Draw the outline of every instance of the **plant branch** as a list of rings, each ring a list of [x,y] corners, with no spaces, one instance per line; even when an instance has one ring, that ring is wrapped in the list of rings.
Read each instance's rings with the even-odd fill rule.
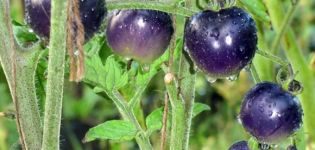
[[[294,15],[293,15],[298,5],[297,4],[292,2],[292,4],[289,9],[281,25],[279,33],[277,34],[273,43],[272,42],[272,46],[271,48],[272,52],[270,53],[275,54],[279,46],[281,40],[284,34],[287,30],[289,26]]]
[[[120,1],[107,1],[106,4],[106,8],[107,6],[108,10],[123,9],[146,9],[157,10],[169,13],[185,16],[189,17],[190,16],[197,12],[177,5],[177,3],[158,2],[152,1],[146,1],[145,3],[142,1],[138,0],[132,1],[127,1],[124,0]]]
[[[50,43],[48,68],[47,87],[47,94],[45,106],[44,130],[43,137],[43,142],[42,149],[47,150],[58,150],[59,148],[60,130],[62,110],[63,91],[64,81],[65,60],[66,48],[66,36],[67,5],[67,1],[55,0],[51,2],[51,22]]]
[[[179,92],[184,102],[185,108],[184,107],[185,115],[185,124],[184,122],[185,128],[185,133],[183,147],[184,150],[188,150],[189,148],[189,141],[191,126],[193,108],[194,104],[195,94],[195,89],[196,75],[193,64],[190,60],[188,56],[183,54],[180,60],[180,65],[179,74],[180,82],[179,80],[180,90]]]
[[[275,71],[273,67],[269,67],[273,65],[273,62],[271,61],[265,61],[268,60],[264,57],[260,55],[255,55],[254,59],[252,63],[255,65],[257,72],[259,75],[261,80],[264,81],[273,81],[274,79],[274,74]],[[263,23],[258,21],[256,21],[257,25],[257,29],[258,43],[257,48],[266,51],[268,50],[268,46],[264,35]]]
[[[168,93],[171,106],[171,114],[172,118],[171,125],[171,135],[170,146],[170,150],[183,150],[184,148],[184,143],[185,141],[183,140],[185,136],[185,115],[184,104],[181,98],[179,97],[177,87],[175,83],[177,81],[173,80],[172,81],[172,82],[168,84],[166,84],[166,88]],[[164,70],[166,71],[167,69],[165,68]]]
[[[34,76],[35,78],[35,72],[39,56],[38,46],[36,43],[35,46],[28,49],[23,49],[18,46],[15,41],[13,33],[11,20],[10,16],[9,1],[7,0],[0,0],[0,56],[1,64],[6,76],[11,93],[16,113],[16,118],[17,126],[20,136],[20,140],[21,144],[24,149],[31,149],[38,150],[41,148],[42,136],[42,129],[39,110],[37,101]]]
[[[283,67],[288,67],[290,63],[286,61],[285,61],[278,57],[272,54],[262,50],[257,50],[256,53],[266,58],[267,58],[272,61],[276,63],[277,63]]]
[[[258,73],[257,72],[254,64],[251,64],[250,69],[252,76],[255,82],[256,83],[260,83],[261,81],[261,80]]]
[[[130,121],[137,129],[139,133],[136,137],[136,140],[141,150],[151,150],[152,148],[149,137],[147,137],[145,132],[140,125],[135,116],[133,112],[133,109],[128,107],[128,104],[119,92],[115,90],[114,91],[110,91],[106,90],[105,92],[113,101],[118,109],[120,113],[124,119]]]
[[[163,118],[162,122],[161,137],[161,150],[165,150],[167,135],[167,128],[168,112],[168,108],[169,98],[167,93],[165,93],[164,103],[164,107]]]

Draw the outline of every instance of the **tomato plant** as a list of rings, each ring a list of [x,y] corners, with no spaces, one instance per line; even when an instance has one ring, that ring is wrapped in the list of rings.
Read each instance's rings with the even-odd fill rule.
[[[312,0],[264,0],[142,0],[70,0],[66,1],[36,0],[0,0],[0,59],[1,63],[0,80],[0,149],[41,149],[45,150],[72,149],[139,149],[143,150],[160,149],[183,150],[215,149],[248,150],[287,149],[310,150],[314,149],[315,139],[315,91],[315,58],[313,53],[315,29],[313,8],[315,4]],[[82,75],[73,83],[71,77],[74,73]]]

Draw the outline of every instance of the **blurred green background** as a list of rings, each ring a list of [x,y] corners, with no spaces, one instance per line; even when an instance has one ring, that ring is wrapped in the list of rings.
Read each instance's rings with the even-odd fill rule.
[[[245,70],[241,72],[238,80],[232,82],[225,80],[220,80],[211,85],[206,80],[202,73],[198,75],[196,87],[196,102],[201,102],[211,106],[211,111],[203,112],[195,118],[194,117],[191,134],[190,149],[195,150],[226,150],[234,142],[240,140],[249,139],[249,135],[243,130],[242,126],[238,123],[237,118],[241,101],[244,94],[253,84],[250,74]],[[67,82],[65,88],[65,93],[63,111],[62,124],[61,149],[68,150],[96,150],[100,149],[105,150],[122,150],[137,149],[135,142],[126,142],[120,143],[113,141],[96,141],[83,144],[81,141],[88,129],[98,124],[108,120],[116,119],[120,117],[113,103],[106,96],[95,94],[92,89],[86,85]],[[315,50],[315,0],[307,1],[302,0],[293,20],[292,25],[300,45],[309,61]],[[164,90],[163,73],[161,72],[152,80],[142,100],[142,107],[144,111],[144,115],[147,115],[155,109],[162,106],[164,101]],[[0,150],[6,150],[18,143],[18,136],[15,121],[7,118],[0,117]],[[2,70],[0,68],[0,112],[8,112],[13,111],[13,106],[6,80]],[[25,24],[23,14],[23,9],[22,0],[11,0],[11,14],[13,19],[21,24]],[[265,28],[266,41],[270,42],[274,34],[270,26]],[[158,148],[160,141],[160,133],[155,133],[152,137],[152,143]],[[105,57],[111,54],[109,48],[103,48],[108,50],[101,55]],[[38,68],[39,72],[45,72],[45,63]],[[45,82],[44,73],[42,78],[37,82]],[[283,5],[287,8],[287,1],[283,1]],[[103,37],[104,30],[99,33]],[[178,25],[183,28],[183,23]]]

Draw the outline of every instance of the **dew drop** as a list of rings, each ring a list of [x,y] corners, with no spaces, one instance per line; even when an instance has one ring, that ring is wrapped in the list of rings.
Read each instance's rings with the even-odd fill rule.
[[[79,51],[77,49],[74,53],[75,56],[79,56]]]
[[[242,53],[246,52],[245,51],[245,47],[241,46],[240,45],[239,51]]]
[[[145,72],[149,72],[150,70],[150,65],[148,64],[143,64],[142,67],[142,71]]]
[[[273,107],[276,107],[276,102],[273,102]]]
[[[271,117],[273,113],[271,112],[273,111],[268,111],[268,116]]]
[[[198,66],[194,65],[193,68],[196,72],[200,72],[200,68],[199,70]]]
[[[238,79],[239,75],[240,74],[235,74],[237,75],[233,75],[226,78],[226,79],[230,81],[234,81]]]
[[[264,111],[264,107],[261,103],[261,105],[259,105],[259,110],[262,114]]]
[[[215,38],[217,41],[220,35],[219,29],[217,28],[213,28],[210,33],[210,36]]]
[[[208,75],[207,80],[209,83],[213,83],[217,81],[217,78],[209,77]]]
[[[244,67],[245,71],[250,72],[251,66],[251,62]]]
[[[31,33],[33,33],[35,31],[32,29],[27,30]]]
[[[238,115],[237,118],[238,123],[242,125],[242,121],[240,117],[240,115]]]

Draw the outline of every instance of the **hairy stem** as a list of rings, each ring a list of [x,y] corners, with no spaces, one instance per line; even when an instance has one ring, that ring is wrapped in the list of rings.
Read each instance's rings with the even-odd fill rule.
[[[58,150],[59,148],[60,130],[62,110],[63,91],[64,81],[65,58],[66,50],[66,30],[67,10],[66,12],[67,5],[67,1],[57,0],[52,1],[51,18],[50,46],[49,55],[48,69],[47,88],[47,94],[45,106],[44,130],[43,137],[43,141],[42,150]]]
[[[169,107],[168,109],[169,98],[167,93],[165,93],[164,103],[164,107],[163,118],[162,123],[163,123],[161,131],[161,150],[165,150],[166,148],[167,130],[167,126],[168,126],[167,122],[168,118],[168,111]]]
[[[136,138],[136,140],[141,150],[151,150],[153,149],[151,145],[149,137],[146,136],[145,132],[142,128],[138,121],[137,121],[136,117],[133,112],[133,109],[128,107],[128,104],[122,96],[118,91],[105,91],[105,92],[113,101],[118,109],[120,113],[124,119],[130,121],[137,129],[139,133]]]
[[[250,70],[253,78],[255,82],[256,83],[260,83],[261,81],[261,80],[258,73],[257,72],[256,68],[254,64],[251,64]]]
[[[184,107],[185,115],[185,133],[183,147],[184,150],[188,150],[189,148],[189,140],[191,127],[192,119],[192,115],[194,103],[195,93],[195,88],[196,76],[195,72],[193,68],[193,64],[189,62],[189,57],[183,54],[180,61],[180,65],[179,76],[181,78],[180,83],[180,95],[184,101],[185,109]]]
[[[162,2],[148,1],[144,2],[139,0],[132,1],[128,1],[123,0],[119,1],[107,1],[106,6],[109,9],[107,10],[122,9],[146,9],[157,10],[169,13],[185,16],[192,16],[196,11],[191,10],[184,7],[178,6],[177,3]]]
[[[264,81],[274,81],[274,69],[273,67],[269,67],[273,65],[273,62],[270,61],[264,57],[260,55],[255,55],[253,62],[256,68],[261,80]],[[258,46],[257,44],[258,49],[260,49],[266,51],[268,50],[267,42],[265,40],[263,26],[261,22],[257,22],[257,26],[258,34],[257,32],[258,38]]]
[[[262,56],[267,58],[276,63],[277,63],[283,67],[287,67],[289,64],[290,63],[281,59],[281,58],[274,55],[265,51],[261,50],[257,50],[256,53]]]
[[[289,26],[294,15],[293,15],[298,5],[296,3],[292,3],[292,4],[287,13],[281,25],[279,33],[277,34],[273,43],[272,44],[271,50],[274,55],[277,51],[277,50],[279,47],[280,42],[284,34],[287,30],[287,29]]]
[[[13,101],[15,106],[17,126],[20,136],[20,140],[21,144],[24,149],[38,150],[41,148],[42,136],[42,130],[39,111],[35,89],[35,82],[34,78],[39,54],[37,45],[28,49],[21,49],[16,43],[14,39],[12,28],[11,20],[9,12],[9,0],[0,0],[0,58],[1,64],[6,76],[10,89]]]
[[[172,118],[171,125],[171,135],[170,146],[170,150],[183,150],[184,148],[184,143],[185,141],[183,140],[185,136],[185,113],[184,104],[181,98],[179,98],[178,91],[174,81],[170,82],[172,83],[166,84],[166,88],[169,95],[169,98],[171,106],[171,114]]]
[[[315,86],[315,82],[311,71],[309,68],[307,63],[300,49],[296,40],[292,29],[288,27],[286,35],[285,33],[282,45],[285,50],[286,54],[288,58],[292,64],[294,70],[298,70],[299,74],[295,77],[304,85],[304,91],[299,97],[301,101],[304,112],[304,118],[305,130],[309,135],[310,138],[314,143],[315,139],[315,110],[312,108],[315,104],[315,94],[313,90]],[[285,14],[280,1],[272,1],[266,0],[265,3],[269,12],[273,26],[277,33],[279,33],[281,29],[282,21],[285,15]]]

